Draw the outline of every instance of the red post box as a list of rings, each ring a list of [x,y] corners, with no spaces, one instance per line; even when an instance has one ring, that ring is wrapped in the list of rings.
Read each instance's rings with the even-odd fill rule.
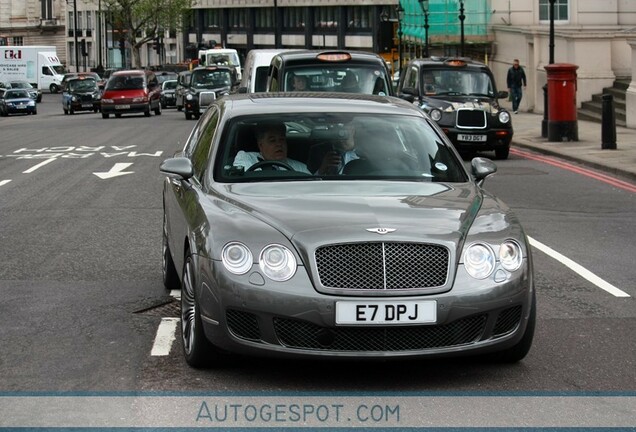
[[[548,141],[578,141],[577,106],[576,100],[577,82],[577,65],[562,63],[545,65],[547,76],[548,110],[548,122],[547,129]]]

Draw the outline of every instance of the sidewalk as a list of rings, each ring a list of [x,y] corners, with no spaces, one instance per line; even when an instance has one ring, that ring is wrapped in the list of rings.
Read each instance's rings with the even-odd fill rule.
[[[582,120],[578,120],[578,128],[579,142],[550,142],[541,136],[541,126],[543,118],[543,114],[519,112],[519,114],[511,113],[514,132],[512,147],[531,149],[538,152],[555,155],[573,161],[579,162],[587,166],[631,179],[636,181],[636,129],[630,129],[622,127],[616,127],[616,150],[602,149],[601,124]]]

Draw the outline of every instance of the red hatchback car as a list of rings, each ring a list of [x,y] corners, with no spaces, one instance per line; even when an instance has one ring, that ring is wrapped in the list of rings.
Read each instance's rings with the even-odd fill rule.
[[[161,87],[154,72],[145,70],[123,70],[114,72],[110,77],[105,87],[101,102],[101,112],[104,119],[108,118],[110,114],[114,114],[116,118],[126,113],[143,113],[148,117],[153,110],[156,116],[161,114],[161,105],[160,101]]]

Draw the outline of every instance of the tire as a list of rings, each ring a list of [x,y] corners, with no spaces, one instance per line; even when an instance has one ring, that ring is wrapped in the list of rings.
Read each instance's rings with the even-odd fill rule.
[[[74,115],[75,113],[74,109],[71,107],[69,109],[69,113],[70,115]]]
[[[103,113],[102,111],[102,117],[103,119],[107,119],[109,118],[109,114],[107,113]]]
[[[63,108],[64,115],[68,115],[68,110],[65,108]]]
[[[162,111],[162,105],[160,104],[158,104],[156,110],[155,108],[154,113],[156,116],[161,115]]]
[[[53,93],[58,93],[59,91],[59,87],[55,84],[51,84],[49,88],[50,92]]]
[[[167,239],[168,238],[167,231],[167,220],[164,212],[163,225],[162,248],[162,270],[164,287],[168,290],[177,290],[181,289],[181,284],[170,250]]]
[[[35,110],[31,113],[34,115],[37,115],[37,110]]]
[[[144,112],[144,116],[149,117],[151,114],[151,107],[150,103],[149,103]]]
[[[176,106],[177,111],[179,111],[179,112],[183,110],[183,107],[181,106]]]
[[[192,118],[192,114],[187,112],[186,111],[185,116],[186,120],[191,120]]]
[[[508,158],[510,149],[509,146],[505,146],[507,147],[503,147],[497,148],[495,150],[495,155],[496,159],[500,160],[504,160]]]
[[[115,114],[116,119],[117,118],[121,118],[121,114]]]
[[[194,262],[192,256],[188,251],[184,265],[181,293],[181,336],[184,356],[186,361],[191,367],[198,368],[210,366],[219,360],[219,355],[215,348],[207,339],[204,333],[198,302],[195,289]]]
[[[530,349],[532,344],[536,323],[536,296],[533,292],[530,314],[524,334],[521,340],[515,345],[505,350],[493,354],[492,359],[501,363],[515,363],[521,360],[526,356]]]

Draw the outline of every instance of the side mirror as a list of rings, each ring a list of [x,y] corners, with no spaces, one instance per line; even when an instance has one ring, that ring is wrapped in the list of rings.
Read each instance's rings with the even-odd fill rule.
[[[194,173],[193,168],[191,161],[187,158],[183,157],[174,157],[176,158],[167,159],[162,162],[160,166],[160,171],[166,174],[171,175],[177,176],[183,179],[183,180],[187,180],[192,177]]]
[[[489,159],[481,157],[477,157],[472,159],[471,164],[472,173],[477,183],[480,187],[482,186],[486,177],[493,174],[497,171],[497,167],[494,162]]]

